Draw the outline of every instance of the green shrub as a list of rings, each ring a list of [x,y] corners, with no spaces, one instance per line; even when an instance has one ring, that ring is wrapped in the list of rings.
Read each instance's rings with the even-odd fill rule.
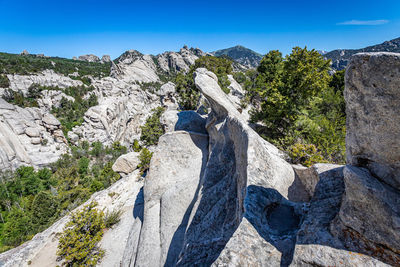
[[[311,144],[306,144],[296,143],[289,148],[288,152],[293,164],[301,164],[305,166],[309,167],[316,163],[326,162],[320,153],[317,149],[315,145]]]
[[[8,88],[10,85],[8,77],[5,75],[0,75],[0,88]]]
[[[7,218],[7,222],[4,224],[3,233],[3,244],[7,246],[18,246],[27,239],[32,230],[32,226],[31,221],[29,217],[24,210],[20,209],[21,208],[14,207],[9,214]]]
[[[144,142],[144,144],[148,146],[152,145],[156,145],[158,142],[159,137],[165,133],[165,132],[162,125],[160,121],[160,118],[164,110],[161,106],[157,108],[152,110],[153,114],[147,119],[145,125],[141,126],[141,135],[140,139]]]
[[[242,72],[237,72],[233,73],[233,78],[240,84],[244,84],[244,83],[246,80],[247,79],[245,74]]]
[[[81,157],[83,158],[80,158],[78,162],[78,166],[79,170],[78,170],[80,174],[84,175],[88,173],[88,171],[90,160],[87,158],[85,157]]]
[[[136,138],[133,143],[132,148],[135,152],[140,152],[142,148],[140,145],[138,140]]]
[[[144,175],[150,167],[151,157],[152,159],[153,152],[150,152],[147,148],[143,148],[139,156],[140,164],[139,162],[138,167],[140,171],[141,175]]]
[[[24,108],[25,107],[38,107],[38,104],[36,100],[37,99],[25,97],[22,91],[14,91],[11,89],[6,89],[3,94],[2,98],[8,102],[19,106]]]
[[[92,143],[92,148],[90,152],[91,155],[95,157],[97,157],[101,156],[105,152],[103,148],[103,144],[100,142],[97,141]]]
[[[250,110],[251,122],[257,123],[257,132],[264,138],[290,154],[297,143],[310,144],[314,145],[320,156],[325,160],[336,163],[345,163],[345,106],[343,94],[344,86],[344,71],[339,71],[332,76],[328,75],[330,60],[325,60],[317,51],[304,48],[295,47],[290,55],[283,57],[279,51],[271,51],[264,56],[257,70],[246,71],[246,78],[243,84],[246,91],[246,96],[242,103],[244,106],[251,102],[254,107]],[[310,153],[307,149],[303,148],[305,154]]]
[[[111,228],[120,221],[121,216],[123,212],[122,211],[121,209],[114,209],[113,211],[109,212],[106,213],[104,223],[105,223],[105,227],[109,229],[110,228]]]
[[[35,197],[32,203],[31,214],[32,212],[32,223],[36,233],[36,231],[41,231],[47,228],[49,224],[57,213],[58,206],[58,202],[56,197],[49,192],[45,191],[40,191]]]
[[[95,208],[98,203],[92,202],[81,210],[72,214],[71,219],[66,225],[62,234],[59,240],[57,255],[64,259],[66,264],[70,266],[95,266],[105,253],[97,246],[103,235],[103,229],[105,228],[104,219],[104,213]]]

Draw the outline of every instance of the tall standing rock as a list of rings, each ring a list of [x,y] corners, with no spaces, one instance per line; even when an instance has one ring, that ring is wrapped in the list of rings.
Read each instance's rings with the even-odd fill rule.
[[[384,182],[400,190],[400,86],[400,54],[396,53],[360,53],[355,55],[348,67],[346,74],[346,87],[344,93],[346,102],[347,124],[347,134],[346,138],[347,160],[349,164],[357,166],[365,167],[370,170],[372,174],[380,179]]]
[[[392,265],[399,266],[400,262],[400,132],[400,54],[390,53],[360,53],[353,56],[346,73],[346,84],[344,94],[346,102],[347,124],[346,144],[348,165],[343,169],[345,190],[339,213],[331,227],[331,232],[342,241],[346,249],[364,253]]]

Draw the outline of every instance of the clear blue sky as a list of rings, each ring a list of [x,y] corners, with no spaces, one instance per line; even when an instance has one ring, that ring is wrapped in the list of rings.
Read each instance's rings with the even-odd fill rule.
[[[69,57],[90,53],[98,55],[108,54],[115,58],[128,49],[135,49],[145,53],[157,54],[169,50],[176,51],[185,44],[207,51],[230,47],[239,44],[243,45],[263,54],[273,49],[278,49],[287,54],[296,45],[325,50],[331,50],[339,48],[359,48],[400,37],[400,0],[366,0],[274,1],[237,0],[211,1],[157,1],[153,0],[139,1],[116,0],[112,1],[92,0],[0,0],[0,52],[19,53],[25,49],[32,53],[42,53],[53,56]]]

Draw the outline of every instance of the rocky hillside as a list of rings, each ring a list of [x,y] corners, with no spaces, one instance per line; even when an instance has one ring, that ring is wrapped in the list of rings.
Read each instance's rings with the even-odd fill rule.
[[[136,139],[140,139],[141,127],[154,108],[164,105],[166,101],[177,101],[171,98],[165,98],[165,94],[176,92],[173,84],[162,87],[178,73],[188,71],[196,59],[207,54],[198,49],[185,47],[178,52],[166,52],[156,56],[143,54],[134,50],[127,51],[112,62],[107,55],[100,59],[94,55],[85,55],[73,60],[25,53],[19,55],[0,53],[0,95],[15,105],[10,105],[2,99],[0,116],[4,138],[0,147],[0,167],[8,169],[14,169],[24,164],[42,167],[54,162],[68,150],[65,146],[67,140],[74,144],[84,141],[102,143],[107,146],[117,141],[128,146]],[[93,104],[80,104],[79,115],[70,116],[65,113],[78,112],[72,104],[83,99],[88,103],[92,95]],[[50,129],[41,120],[47,116],[52,116],[55,123],[54,129]],[[74,96],[79,87],[82,95]],[[64,112],[66,105],[70,111]],[[45,151],[39,155],[37,151]],[[45,128],[50,135],[46,135]],[[25,102],[21,103],[23,97]]]
[[[237,46],[225,49],[218,50],[210,53],[218,57],[222,56],[226,56],[232,59],[238,63],[248,68],[253,68],[257,67],[262,58],[262,55],[252,50],[242,46],[239,45]]]
[[[99,245],[106,253],[97,266],[399,266],[400,260],[400,188],[399,165],[400,147],[397,141],[400,135],[399,119],[400,81],[398,73],[400,66],[400,54],[388,53],[361,53],[353,57],[346,75],[345,97],[348,129],[346,139],[347,165],[317,164],[309,168],[289,164],[280,150],[259,136],[248,124],[245,114],[240,112],[233,96],[222,91],[215,74],[201,67],[194,72],[194,82],[209,105],[209,113],[203,114],[193,111],[178,111],[174,103],[173,86],[170,82],[162,86],[159,101],[149,92],[145,92],[137,99],[139,90],[125,73],[132,74],[135,69],[156,71],[148,57],[129,50],[117,63],[121,80],[111,77],[98,81],[96,87],[100,96],[106,95],[99,101],[110,109],[95,116],[95,106],[85,114],[85,124],[79,127],[103,131],[103,135],[115,140],[110,128],[123,128],[122,135],[129,136],[133,128],[124,128],[120,113],[127,114],[138,105],[138,109],[128,116],[138,116],[143,109],[139,102],[151,101],[146,105],[160,101],[167,108],[159,120],[166,132],[159,138],[145,179],[138,179],[138,156],[135,151],[120,157],[112,168],[124,176],[107,189],[94,194],[86,203],[97,200],[100,211],[122,210],[121,221],[105,232]],[[61,264],[56,254],[60,233],[70,218],[69,214],[23,245],[0,254],[0,266],[55,266]],[[34,120],[38,128],[47,124],[44,118]],[[16,108],[3,102],[3,108],[12,113]],[[151,77],[150,71],[140,76],[144,79]],[[231,85],[239,91],[238,85],[231,80]],[[123,106],[133,100],[135,104]],[[26,135],[32,131],[24,129]]]
[[[331,51],[323,54],[325,58],[332,60],[332,67],[336,70],[341,70],[345,68],[349,63],[352,56],[358,53],[363,52],[391,52],[400,53],[400,37],[392,40],[383,42],[383,43],[359,49],[340,49]]]

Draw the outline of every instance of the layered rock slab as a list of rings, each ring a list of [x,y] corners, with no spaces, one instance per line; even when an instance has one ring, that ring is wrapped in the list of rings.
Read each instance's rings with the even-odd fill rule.
[[[62,131],[60,122],[52,115],[45,113],[38,108],[22,108],[18,106],[9,104],[0,97],[0,169],[15,169],[22,165],[28,165],[36,167],[43,167],[48,165],[53,162],[57,161],[60,156],[68,151],[68,147]]]

